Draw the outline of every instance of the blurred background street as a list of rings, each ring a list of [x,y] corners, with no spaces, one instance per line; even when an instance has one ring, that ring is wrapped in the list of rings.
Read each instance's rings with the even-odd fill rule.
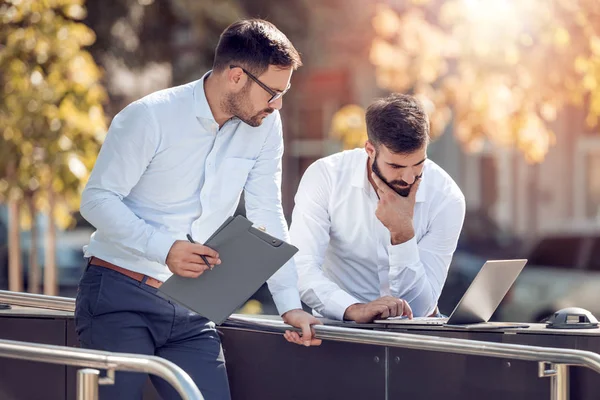
[[[493,319],[535,322],[566,306],[580,306],[600,317],[600,139],[598,121],[600,107],[600,3],[595,0],[344,0],[0,0],[0,289],[72,296],[85,264],[82,250],[94,228],[78,215],[79,198],[112,117],[127,104],[153,91],[199,79],[211,67],[214,48],[222,29],[240,17],[260,17],[275,23],[301,52],[304,64],[292,77],[292,90],[284,97],[282,114],[285,142],[283,196],[285,214],[289,220],[293,207],[293,197],[303,172],[313,161],[336,151],[365,145],[364,109],[374,99],[393,91],[418,95],[431,118],[433,142],[428,155],[454,178],[466,196],[467,212],[464,228],[439,305],[444,314],[450,313],[486,259],[529,258],[527,266]],[[241,311],[251,313],[276,313],[265,287]]]

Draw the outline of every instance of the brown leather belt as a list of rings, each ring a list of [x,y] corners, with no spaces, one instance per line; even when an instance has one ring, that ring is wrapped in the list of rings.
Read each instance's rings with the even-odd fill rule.
[[[158,288],[162,285],[163,282],[149,276],[136,272],[123,268],[103,260],[96,257],[91,257],[89,263],[92,265],[99,266],[113,270],[131,278],[139,282],[143,282],[151,287]],[[146,278],[145,283],[144,278]]]

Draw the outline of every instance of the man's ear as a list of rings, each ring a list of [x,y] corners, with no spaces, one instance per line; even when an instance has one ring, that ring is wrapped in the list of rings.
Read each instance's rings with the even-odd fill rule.
[[[365,144],[365,149],[370,159],[373,160],[375,157],[376,153],[376,149],[374,145],[368,140],[367,140]]]
[[[225,73],[227,80],[227,84],[232,90],[236,91],[240,90],[245,84],[245,74],[241,68],[228,68]]]

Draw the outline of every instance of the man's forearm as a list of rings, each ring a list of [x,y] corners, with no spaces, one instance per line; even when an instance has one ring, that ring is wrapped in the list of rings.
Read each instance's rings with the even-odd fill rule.
[[[293,259],[282,266],[267,282],[270,291],[280,316],[291,310],[296,309],[302,309],[298,287],[298,277],[295,265]],[[287,224],[283,215],[282,209],[276,203],[269,208],[258,209],[253,206],[255,203],[264,205],[264,202],[257,202],[257,200],[250,200],[251,207],[247,207],[247,216],[254,224],[265,228],[267,233],[276,238],[289,242],[289,234],[287,230]]]
[[[435,293],[441,291],[441,288],[434,287],[437,283],[431,281],[431,277],[424,271],[427,267],[421,259],[418,246],[414,237],[408,241],[399,245],[391,246],[389,250],[390,270],[389,274],[391,294],[395,297],[402,298],[409,302],[411,306],[415,316],[428,316],[437,303],[437,297]],[[443,267],[444,261],[439,259],[439,265]]]
[[[124,246],[137,255],[165,265],[167,255],[175,240],[169,235],[161,232],[148,224],[133,213],[122,201],[117,195],[105,190],[87,187],[82,196],[80,211],[83,217],[97,229],[99,233]]]

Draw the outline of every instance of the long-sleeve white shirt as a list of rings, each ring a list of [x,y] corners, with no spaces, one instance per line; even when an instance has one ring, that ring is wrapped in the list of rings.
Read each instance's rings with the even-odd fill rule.
[[[462,227],[465,213],[464,196],[452,178],[430,159],[425,162],[422,181],[417,192],[413,221],[415,232],[414,238],[402,244],[392,245],[389,231],[375,216],[378,198],[367,176],[367,154],[363,148],[338,153],[315,162],[305,172],[296,195],[290,232],[292,243],[300,249],[295,258],[299,276],[299,287],[302,300],[319,314],[329,318],[342,320],[346,308],[355,303],[366,303],[388,294],[408,301],[415,316],[427,316],[435,310]]]
[[[260,127],[252,127],[236,119],[229,120],[219,130],[204,93],[204,77],[198,81],[154,93],[127,106],[113,120],[81,200],[81,214],[97,229],[84,249],[86,257],[94,256],[133,271],[164,281],[172,275],[166,264],[167,255],[175,240],[185,240],[188,233],[198,242],[203,243],[234,212],[244,189],[247,218],[257,225],[264,226],[271,235],[289,242],[288,231],[281,204],[281,179],[283,144],[281,119],[277,110],[268,116]],[[295,266],[292,259],[267,282],[280,313],[301,307]]]

